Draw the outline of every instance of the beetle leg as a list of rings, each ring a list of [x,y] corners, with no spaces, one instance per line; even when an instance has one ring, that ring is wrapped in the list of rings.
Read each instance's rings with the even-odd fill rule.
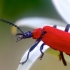
[[[57,25],[52,26],[55,28],[57,28]]]
[[[59,57],[60,61],[62,59],[64,65],[66,66],[67,64],[65,58],[64,60],[63,52],[60,51]],[[70,25],[70,24],[67,24],[65,30],[65,32],[68,32]]]
[[[60,51],[59,57],[60,61],[61,59],[63,63],[66,67],[67,64],[65,59],[64,58],[63,52]],[[65,32],[68,32],[70,25],[70,24],[67,24],[66,29],[65,27]],[[55,25],[52,27],[57,28],[57,26]]]
[[[45,43],[43,43],[40,48],[41,56],[39,57],[41,61],[42,57],[43,59],[44,54],[42,50],[43,50],[44,44]]]
[[[70,24],[67,24],[65,30],[65,32],[68,32],[70,25]]]
[[[30,52],[34,50],[34,49],[38,44],[40,41],[41,40],[38,41],[29,49],[26,60],[25,61],[20,63],[20,64],[24,65],[22,64],[26,63],[29,58],[29,56]]]
[[[63,52],[60,51],[59,57],[60,61],[61,59],[63,63],[66,67],[67,65],[65,58],[64,60]]]

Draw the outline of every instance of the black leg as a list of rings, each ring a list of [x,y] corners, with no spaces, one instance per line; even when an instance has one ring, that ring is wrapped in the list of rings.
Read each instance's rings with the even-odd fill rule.
[[[43,43],[40,48],[41,56],[40,55],[40,60],[43,58],[44,54],[42,50],[43,50],[44,44],[45,43]]]
[[[55,28],[57,28],[57,25],[52,26]]]
[[[20,64],[24,65],[22,64],[26,63],[29,58],[29,56],[30,52],[34,50],[34,49],[38,44],[40,41],[41,40],[38,41],[30,48],[28,53],[27,56],[26,60],[25,61],[20,63]]]
[[[29,57],[30,52],[28,52],[27,57],[27,59],[23,62],[22,62],[18,64],[22,64],[22,65],[27,62],[27,61]]]
[[[70,24],[67,24],[65,30],[65,32],[68,32],[70,25]]]
[[[59,57],[60,61],[61,59],[63,63],[66,67],[67,64],[65,59],[64,58],[63,52],[60,51]],[[68,23],[65,29],[65,32],[68,32],[70,25]],[[55,25],[52,27],[57,28],[57,26]]]
[[[61,61],[62,58],[62,60],[64,65],[66,66],[67,64],[65,59],[64,58],[63,52],[60,51],[59,57]],[[70,24],[67,24],[65,30],[63,31],[68,32],[70,25]]]
[[[68,32],[70,25],[70,24],[67,24],[66,29],[65,27],[65,32]],[[66,54],[70,56],[70,54],[67,54],[66,52]]]
[[[67,65],[66,60],[64,58],[63,52],[60,51],[59,58],[61,61],[61,58],[63,63],[66,67]]]

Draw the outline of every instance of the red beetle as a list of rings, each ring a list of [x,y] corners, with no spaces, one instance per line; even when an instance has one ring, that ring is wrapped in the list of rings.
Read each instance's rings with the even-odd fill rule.
[[[64,52],[69,55],[70,55],[70,33],[68,33],[68,31],[70,26],[68,23],[65,29],[65,31],[64,31],[57,29],[56,30],[57,26],[55,24],[53,27],[49,26],[44,26],[43,28],[39,28],[35,29],[31,32],[32,31],[28,31],[24,33],[21,29],[14,24],[5,20],[1,19],[0,20],[1,21],[2,21],[12,25],[13,26],[17,27],[21,32],[22,33],[17,33],[16,36],[20,35],[21,36],[17,38],[17,41],[28,38],[29,38],[33,37],[31,38],[36,39],[36,43],[31,47],[28,53],[26,61],[25,61],[20,64],[23,64],[27,61],[29,57],[29,53],[33,50],[40,41],[41,39],[44,43],[41,45],[40,50],[42,54],[40,58],[42,58],[44,54],[42,51],[43,49],[43,47],[45,44],[56,50],[60,51],[59,58],[60,56],[60,60],[61,58],[63,62],[66,67],[67,64],[64,58],[63,53]]]

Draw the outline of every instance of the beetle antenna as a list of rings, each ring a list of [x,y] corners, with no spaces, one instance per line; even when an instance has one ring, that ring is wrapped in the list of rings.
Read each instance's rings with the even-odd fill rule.
[[[8,21],[0,18],[0,22],[1,21],[10,25],[11,25],[15,27],[23,33],[23,31],[16,25],[15,24]]]

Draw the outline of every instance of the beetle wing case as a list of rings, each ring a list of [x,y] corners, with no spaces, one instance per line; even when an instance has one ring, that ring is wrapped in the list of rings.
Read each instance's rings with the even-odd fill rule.
[[[57,29],[49,26],[45,26],[43,29],[47,32],[43,37],[42,39],[44,43],[50,46],[51,48],[64,52],[68,54],[70,54],[70,33]]]

